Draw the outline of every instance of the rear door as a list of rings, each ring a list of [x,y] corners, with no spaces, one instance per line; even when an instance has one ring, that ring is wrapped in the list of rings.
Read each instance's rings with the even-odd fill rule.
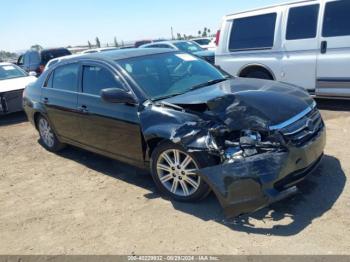
[[[79,119],[82,132],[83,143],[90,147],[114,158],[127,162],[137,162],[143,160],[142,141],[138,113],[138,107],[134,105],[107,103],[102,100],[100,94],[101,90],[107,88],[118,88],[125,89],[127,88],[120,77],[113,69],[98,63],[89,62],[83,64],[82,71],[82,84],[81,92],[78,97],[78,106],[81,111],[81,115]]]
[[[346,97],[350,97],[350,0],[339,0],[337,1],[326,1],[322,11],[323,11],[324,17],[321,31],[322,31],[320,39],[317,66],[317,83],[316,94],[319,96]]]
[[[79,115],[77,109],[78,91],[78,87],[80,71],[80,66],[77,62],[72,64],[64,65],[57,68],[53,71],[44,85],[41,98],[46,110],[47,116],[57,135],[66,139],[79,142],[81,139],[81,134],[78,121]]]
[[[283,39],[282,45],[284,53],[283,58],[283,67],[282,80],[303,87],[312,93],[315,93],[315,87],[316,71],[318,48],[319,45],[317,36],[318,32],[318,27],[320,4],[308,4],[310,3],[296,6],[292,6],[286,9],[284,19],[285,29],[282,35]]]

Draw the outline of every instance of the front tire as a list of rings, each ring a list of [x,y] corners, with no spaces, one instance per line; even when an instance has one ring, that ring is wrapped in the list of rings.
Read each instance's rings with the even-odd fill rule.
[[[162,143],[153,151],[151,159],[151,174],[156,185],[161,192],[172,199],[183,202],[191,202],[203,199],[210,193],[210,187],[204,182],[202,178],[195,173],[195,171],[204,167],[205,167],[208,162],[203,159],[199,155],[195,155],[188,152],[180,146],[169,142],[170,143]]]
[[[66,146],[60,142],[55,134],[48,121],[45,117],[41,116],[39,116],[37,120],[37,126],[39,133],[40,137],[40,141],[41,143],[45,148],[46,149],[51,152],[57,152],[61,150]]]

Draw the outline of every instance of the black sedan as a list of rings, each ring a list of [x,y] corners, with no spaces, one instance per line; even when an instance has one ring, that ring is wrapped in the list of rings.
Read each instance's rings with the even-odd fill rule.
[[[301,88],[274,81],[234,78],[201,59],[186,53],[164,49],[129,49],[75,57],[59,62],[43,73],[37,82],[26,88],[24,95],[24,107],[29,119],[39,132],[42,143],[49,151],[56,152],[69,144],[138,166],[150,166],[153,179],[161,192],[178,201],[193,201],[203,199],[211,190],[215,193],[228,216],[234,216],[253,211],[290,195],[296,191],[296,184],[312,171],[321,160],[325,144],[325,126],[313,99]]]

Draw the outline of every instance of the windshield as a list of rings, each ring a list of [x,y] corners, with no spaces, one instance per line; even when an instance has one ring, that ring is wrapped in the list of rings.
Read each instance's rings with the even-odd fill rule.
[[[45,65],[51,60],[55,58],[61,57],[69,55],[71,55],[71,52],[69,50],[65,49],[57,49],[55,50],[48,50],[42,51],[42,63]]]
[[[117,61],[130,75],[149,97],[150,99],[155,100],[173,96],[185,93],[195,88],[214,81],[224,81],[228,76],[210,64],[189,54],[182,53],[178,53],[166,53],[126,59]]]
[[[202,51],[204,51],[204,49],[202,48],[197,44],[193,42],[187,41],[189,42],[179,42],[173,43],[178,49],[185,52],[192,53]]]
[[[195,39],[197,40],[192,40],[194,41],[200,45],[209,45],[211,41],[210,39]]]
[[[4,80],[11,79],[15,78],[26,77],[27,75],[23,70],[14,65],[0,65],[0,80]]]

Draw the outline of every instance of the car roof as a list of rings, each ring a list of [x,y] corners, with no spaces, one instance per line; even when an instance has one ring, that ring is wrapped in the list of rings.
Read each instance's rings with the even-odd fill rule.
[[[273,8],[279,7],[292,5],[297,4],[301,4],[311,2],[315,2],[319,0],[296,0],[298,1],[292,0],[294,1],[289,1],[277,4],[264,6],[264,7],[248,10],[235,13],[232,13],[225,16],[226,18],[228,17],[237,15],[242,14],[249,13],[257,11],[267,10]]]
[[[158,48],[150,48],[146,49],[142,48],[133,48],[131,49],[124,49],[114,50],[106,52],[94,53],[88,54],[84,54],[77,56],[69,58],[64,59],[65,63],[67,61],[85,59],[104,60],[113,61],[125,59],[145,56],[150,55],[161,54],[166,53],[177,52],[175,51],[170,49]]]

